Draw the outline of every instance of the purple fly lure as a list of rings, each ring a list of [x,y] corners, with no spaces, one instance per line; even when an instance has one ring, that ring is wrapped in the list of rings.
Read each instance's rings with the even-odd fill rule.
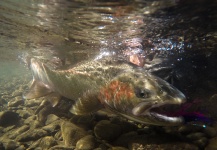
[[[185,121],[185,123],[190,123],[194,122],[193,125],[196,125],[201,126],[201,122],[203,124],[202,127],[206,127],[205,123],[206,124],[211,124],[213,122],[211,118],[207,116],[200,112],[189,110],[190,108],[191,110],[192,106],[194,106],[198,105],[201,101],[202,100],[194,100],[194,101],[186,103],[183,104],[180,109],[174,112],[169,114],[171,116],[183,116],[183,117]]]

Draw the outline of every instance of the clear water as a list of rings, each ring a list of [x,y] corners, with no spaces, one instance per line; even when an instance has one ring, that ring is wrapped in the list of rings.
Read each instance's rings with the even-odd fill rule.
[[[78,0],[71,1],[67,0],[21,0],[0,0],[0,81],[1,89],[0,93],[6,93],[9,95],[15,91],[19,84],[23,86],[30,80],[31,76],[25,64],[25,57],[35,57],[43,61],[56,67],[69,66],[81,61],[98,57],[110,54],[121,55],[127,59],[126,50],[130,48],[134,51],[144,51],[146,58],[146,69],[163,78],[184,92],[190,100],[198,99],[207,100],[216,93],[217,85],[216,69],[217,43],[217,37],[216,26],[217,14],[215,9],[217,4],[213,1],[204,2],[165,0],[166,1],[137,0],[131,1],[124,0],[116,1],[92,0],[88,1]],[[152,61],[153,55],[157,56]],[[6,86],[6,84],[12,83]]]

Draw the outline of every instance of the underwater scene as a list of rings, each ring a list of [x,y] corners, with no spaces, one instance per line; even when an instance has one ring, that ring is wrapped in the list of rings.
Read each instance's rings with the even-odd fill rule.
[[[217,150],[217,4],[217,0],[0,0],[0,150]]]

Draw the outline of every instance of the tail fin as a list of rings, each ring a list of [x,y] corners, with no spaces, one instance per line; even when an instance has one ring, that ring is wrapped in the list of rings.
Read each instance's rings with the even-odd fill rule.
[[[23,98],[26,99],[30,99],[37,98],[50,94],[52,91],[43,83],[39,81],[37,81],[33,79],[32,83],[29,89],[25,92],[24,91]]]

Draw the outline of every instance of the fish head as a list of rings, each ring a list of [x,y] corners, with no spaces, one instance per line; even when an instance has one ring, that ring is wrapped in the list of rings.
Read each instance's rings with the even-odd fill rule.
[[[146,72],[140,71],[139,70],[132,72],[127,72],[120,75],[108,84],[107,87],[101,90],[101,95],[103,95],[103,99],[101,96],[101,100],[104,105],[111,110],[131,120],[142,123],[163,126],[174,126],[182,124],[184,120],[182,116],[169,115],[175,109],[179,106],[186,101],[185,95],[173,86],[161,79]]]

